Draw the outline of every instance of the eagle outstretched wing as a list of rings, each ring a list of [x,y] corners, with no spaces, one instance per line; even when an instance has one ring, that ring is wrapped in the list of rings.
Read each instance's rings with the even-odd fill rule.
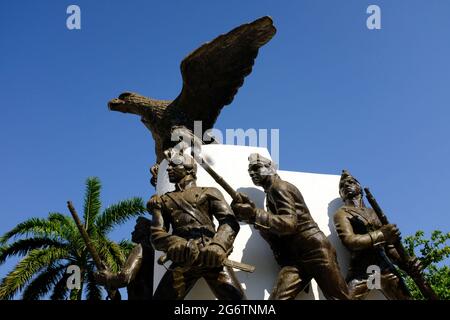
[[[251,73],[254,62],[260,47],[267,43],[275,35],[276,30],[270,17],[263,17],[250,23],[242,25],[225,34],[220,36],[196,49],[183,60],[180,66],[183,80],[183,87],[181,93],[173,102],[171,107],[177,109],[191,120],[201,120],[204,130],[211,128],[214,124],[222,108],[231,103],[238,90],[243,84],[245,77]]]

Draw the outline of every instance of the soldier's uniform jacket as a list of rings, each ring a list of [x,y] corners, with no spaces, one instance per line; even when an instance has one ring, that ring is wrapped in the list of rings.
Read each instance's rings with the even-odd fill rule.
[[[335,213],[334,220],[335,228],[342,242],[346,248],[350,250],[352,256],[349,273],[347,279],[363,278],[367,278],[367,267],[371,265],[378,265],[384,273],[388,272],[388,266],[380,254],[380,248],[384,248],[387,255],[394,263],[398,263],[398,255],[393,245],[386,244],[383,234],[379,229],[383,226],[373,209],[364,207],[343,206]]]
[[[270,245],[277,261],[281,265],[287,265],[294,264],[301,259],[306,264],[309,259],[316,259],[316,257],[306,256],[312,247],[317,247],[309,241],[314,235],[316,240],[325,237],[312,217],[300,191],[293,185],[275,175],[272,185],[266,190],[266,194],[267,212],[260,209],[256,209],[255,225],[260,231],[261,235]]]
[[[232,250],[232,245],[239,230],[239,225],[233,212],[218,189],[210,187],[196,187],[194,178],[189,176],[176,186],[176,190],[165,194],[159,197],[150,205],[149,210],[153,212],[152,241],[155,249],[166,252],[170,246],[182,238],[186,240],[193,239],[198,239],[198,243],[201,247],[211,243],[219,245],[228,253]],[[213,216],[218,220],[218,226],[216,231],[213,221]],[[172,228],[172,233],[168,233],[170,225]]]

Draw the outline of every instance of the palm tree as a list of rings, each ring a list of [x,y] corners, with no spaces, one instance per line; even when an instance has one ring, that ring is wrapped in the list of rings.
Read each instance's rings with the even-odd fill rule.
[[[95,268],[93,261],[72,218],[61,213],[50,213],[46,219],[38,218],[31,218],[19,224],[0,238],[0,265],[4,263],[7,258],[13,256],[20,256],[24,257],[0,283],[0,299],[13,299],[17,293],[22,293],[22,299],[29,300],[35,300],[50,296],[53,301],[67,298],[81,300],[84,295],[89,300],[102,299],[102,289],[94,282],[93,275]],[[132,246],[131,242],[123,241],[116,243],[108,238],[108,233],[116,226],[123,223],[131,218],[144,214],[145,210],[142,198],[133,198],[122,201],[107,208],[102,213],[100,197],[101,184],[98,178],[87,178],[84,203],[83,224],[101,258],[111,270],[117,272],[123,264]],[[81,276],[81,288],[69,290],[66,284],[69,275],[65,272],[70,265],[80,266]]]

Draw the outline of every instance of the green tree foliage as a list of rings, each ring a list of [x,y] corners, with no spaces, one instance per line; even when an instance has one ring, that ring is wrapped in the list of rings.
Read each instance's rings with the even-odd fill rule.
[[[89,300],[97,300],[102,298],[102,289],[94,281],[92,275],[95,270],[95,266],[83,240],[72,218],[60,213],[50,213],[46,219],[38,218],[32,218],[21,223],[0,237],[0,265],[4,263],[7,258],[14,256],[24,257],[0,282],[0,299],[13,299],[19,292],[24,300],[37,300],[48,296],[54,300],[71,298],[79,300],[84,297]],[[117,272],[124,262],[132,246],[127,240],[117,243],[108,238],[108,233],[115,227],[131,218],[144,214],[145,208],[142,198],[133,198],[122,201],[107,208],[102,213],[100,197],[101,184],[98,178],[87,178],[82,221],[89,235],[101,258],[112,271]],[[81,290],[68,289],[66,283],[69,275],[66,271],[69,265],[76,265],[80,267],[81,273]]]
[[[450,233],[444,233],[438,230],[432,232],[430,239],[424,238],[424,231],[417,231],[415,235],[407,237],[403,240],[405,248],[410,255],[415,254],[421,262],[424,269],[424,275],[426,280],[433,288],[439,297],[442,299],[450,300],[450,267],[446,263],[450,255]],[[406,277],[406,282],[414,299],[425,299],[418,288],[410,277]]]

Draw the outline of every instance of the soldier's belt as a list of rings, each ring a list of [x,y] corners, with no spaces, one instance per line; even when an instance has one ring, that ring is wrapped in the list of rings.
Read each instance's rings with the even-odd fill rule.
[[[173,233],[174,234],[180,236],[184,238],[199,238],[203,236],[210,237],[208,238],[213,238],[215,234],[214,232],[208,229],[204,228],[191,228],[193,229],[186,228],[180,227],[182,228],[176,228]]]

